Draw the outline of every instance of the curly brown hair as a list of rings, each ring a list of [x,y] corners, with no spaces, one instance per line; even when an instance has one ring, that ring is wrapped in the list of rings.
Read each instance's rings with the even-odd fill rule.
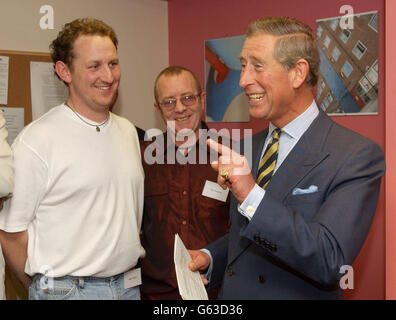
[[[96,35],[107,36],[110,38],[117,49],[118,45],[118,40],[114,30],[102,21],[97,19],[89,18],[80,18],[64,25],[63,29],[59,33],[57,37],[50,45],[51,58],[55,64],[58,60],[64,62],[68,67],[72,67],[73,55],[73,46],[76,39],[81,35]]]

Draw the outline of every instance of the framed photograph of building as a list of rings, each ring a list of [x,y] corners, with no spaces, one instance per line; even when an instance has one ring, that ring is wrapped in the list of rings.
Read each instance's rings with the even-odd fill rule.
[[[378,114],[378,11],[353,14],[347,19],[353,19],[347,24],[343,23],[344,16],[316,20],[317,32],[317,41],[321,62],[317,90],[317,102],[319,107],[330,115],[360,114]]]

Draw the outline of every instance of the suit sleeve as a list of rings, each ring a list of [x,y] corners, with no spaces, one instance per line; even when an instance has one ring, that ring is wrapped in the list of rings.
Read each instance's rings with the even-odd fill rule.
[[[228,231],[225,235],[206,247],[210,252],[212,256],[213,269],[210,275],[210,282],[207,289],[209,290],[218,286],[222,283],[223,276],[226,268],[227,262],[228,240],[229,234]]]
[[[296,209],[296,202],[292,204],[286,201],[278,201],[271,193],[267,192],[251,220],[241,231],[240,235],[261,246],[265,253],[276,257],[287,267],[321,284],[330,285],[334,283],[343,275],[339,273],[341,265],[351,265],[361,248],[369,231],[376,208],[382,176],[385,170],[385,165],[383,152],[376,144],[369,142],[353,149],[339,165],[329,167],[325,160],[311,175],[320,178],[323,171],[335,168],[335,172],[329,175],[329,180],[323,195],[313,195],[309,201],[307,195],[301,196],[300,206],[301,210]],[[319,201],[312,200],[316,197],[320,197]]]

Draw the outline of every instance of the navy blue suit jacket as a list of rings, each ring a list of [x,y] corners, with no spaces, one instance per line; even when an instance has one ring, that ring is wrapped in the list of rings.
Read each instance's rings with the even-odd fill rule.
[[[231,228],[226,235],[207,247],[213,258],[213,269],[210,281],[210,287],[223,283],[219,299],[336,299],[342,297],[339,282],[341,265],[351,265],[361,248],[369,231],[376,208],[380,188],[381,178],[385,171],[384,153],[377,144],[335,123],[321,111],[276,172],[266,189],[266,193],[251,221],[240,214],[237,209],[238,201],[232,196],[230,210]],[[253,152],[252,175],[256,177],[259,160],[268,129],[254,136],[252,147]],[[315,185],[319,191],[313,193],[293,195],[293,189],[298,188],[305,189]]]

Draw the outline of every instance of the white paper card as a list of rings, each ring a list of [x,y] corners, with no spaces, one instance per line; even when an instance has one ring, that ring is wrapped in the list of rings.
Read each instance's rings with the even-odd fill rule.
[[[8,101],[8,92],[9,72],[9,57],[7,56],[0,56],[0,104],[7,105]]]
[[[139,285],[142,283],[141,276],[141,268],[135,268],[137,269],[133,269],[124,273],[124,287],[125,289],[138,286]]]
[[[31,85],[32,119],[35,120],[48,111],[53,107],[65,102],[68,97],[68,90],[65,84],[57,78],[54,72],[53,63],[32,61],[30,63]]]
[[[221,201],[225,202],[227,198],[229,191],[229,189],[222,189],[219,184],[211,181],[207,180],[204,187],[202,194],[204,196]]]
[[[174,260],[177,280],[178,284],[179,292],[181,296],[184,300],[208,300],[208,296],[200,275],[199,271],[193,272],[188,268],[188,264],[191,260],[191,257],[184,245],[178,234],[175,234],[174,255]]]
[[[4,114],[4,115],[6,122],[6,126],[8,133],[7,141],[9,145],[13,145],[12,144],[16,137],[19,133],[24,127],[24,108],[3,107],[1,110]]]

